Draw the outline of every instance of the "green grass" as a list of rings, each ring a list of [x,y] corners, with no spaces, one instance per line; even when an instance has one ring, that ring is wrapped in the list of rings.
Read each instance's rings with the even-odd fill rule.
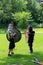
[[[16,42],[16,48],[14,50],[14,55],[12,57],[8,57],[7,53],[8,55],[8,49],[9,43],[6,38],[6,35],[4,34],[0,34],[0,65],[9,65],[7,64],[12,65],[10,64],[14,65],[12,64],[17,64],[30,65],[38,65],[31,62],[31,60],[35,57],[37,57],[40,62],[43,62],[43,33],[39,33],[40,34],[36,33],[35,35],[35,37],[33,45],[33,50],[34,50],[33,54],[30,54],[29,52],[29,48],[27,43],[26,43],[24,35],[22,35],[22,37],[21,42],[20,40],[17,44]],[[42,32],[43,32],[43,29],[39,29],[41,30],[37,29],[38,30],[35,29],[36,32],[38,31],[39,32],[39,31]]]
[[[33,29],[37,32],[43,32],[43,28],[35,28]]]

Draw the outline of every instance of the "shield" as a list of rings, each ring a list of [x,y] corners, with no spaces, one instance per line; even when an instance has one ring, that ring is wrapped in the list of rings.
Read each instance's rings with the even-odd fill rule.
[[[16,35],[12,38],[14,38],[14,42],[17,42],[21,40],[21,33],[18,29],[14,28],[14,33],[16,33]],[[6,35],[7,40],[10,41],[11,38],[9,33],[9,31]]]

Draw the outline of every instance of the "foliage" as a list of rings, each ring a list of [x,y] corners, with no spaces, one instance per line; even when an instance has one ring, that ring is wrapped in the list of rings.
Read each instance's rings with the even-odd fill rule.
[[[29,22],[31,23],[31,25],[33,25],[35,27],[35,24],[40,24],[40,23],[43,23],[43,3],[37,3],[35,0],[0,0],[0,23],[3,26],[3,24],[5,24],[5,27],[9,22],[10,21],[13,20],[14,21],[17,22],[17,26],[22,28],[27,28],[27,24]],[[23,24],[25,24],[23,25]],[[36,26],[37,27],[37,25]],[[40,12],[39,11],[40,11]],[[27,21],[28,20],[28,21]],[[34,25],[33,24],[34,24]]]
[[[38,3],[34,0],[31,0],[31,1],[30,5],[29,4],[30,0],[28,0],[28,7],[27,5],[29,11],[29,5],[30,6],[30,10],[33,18],[35,22],[39,24],[40,23],[43,21],[43,13],[42,15],[43,9],[42,10],[43,6],[43,5],[41,6],[40,4],[42,3]],[[40,12],[39,13],[39,11],[40,11]]]
[[[28,12],[22,11],[24,12],[20,12],[13,14],[15,20],[16,20],[18,24],[17,24],[19,28],[23,28],[21,29],[26,28],[27,28],[27,24],[31,21],[28,20],[32,20],[32,17],[30,12]]]
[[[43,24],[43,2],[41,2],[40,5],[40,19]]]

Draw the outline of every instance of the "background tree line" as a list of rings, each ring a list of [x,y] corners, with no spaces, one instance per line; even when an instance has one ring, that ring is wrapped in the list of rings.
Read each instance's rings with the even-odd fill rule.
[[[0,27],[7,27],[7,25],[12,19],[15,23],[16,21],[16,23],[18,27],[24,29],[22,28],[27,28],[28,23],[29,23],[34,27],[43,27],[43,2],[37,3],[36,0],[0,0]]]

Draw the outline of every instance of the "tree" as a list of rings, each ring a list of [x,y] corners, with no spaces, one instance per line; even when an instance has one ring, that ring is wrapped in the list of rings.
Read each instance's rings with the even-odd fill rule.
[[[34,22],[39,23],[40,23],[38,19],[39,15],[38,11],[39,11],[37,7],[38,6],[40,5],[38,4],[37,4],[35,0],[27,0],[28,2],[28,6],[27,4],[28,9],[31,13],[34,20]]]
[[[24,0],[1,0],[0,3],[0,21],[5,23],[5,21],[10,21],[8,20],[13,19],[12,13],[24,11],[26,8],[26,4],[28,3]],[[3,11],[2,13],[1,15],[1,11]]]
[[[43,22],[43,2],[41,2],[40,5],[40,21]]]
[[[31,12],[27,12],[23,11],[24,12],[18,12],[14,14],[11,15],[13,15],[15,20],[16,20],[17,24],[18,27],[24,29],[22,28],[27,28],[27,26],[30,21],[31,20],[32,20]]]

